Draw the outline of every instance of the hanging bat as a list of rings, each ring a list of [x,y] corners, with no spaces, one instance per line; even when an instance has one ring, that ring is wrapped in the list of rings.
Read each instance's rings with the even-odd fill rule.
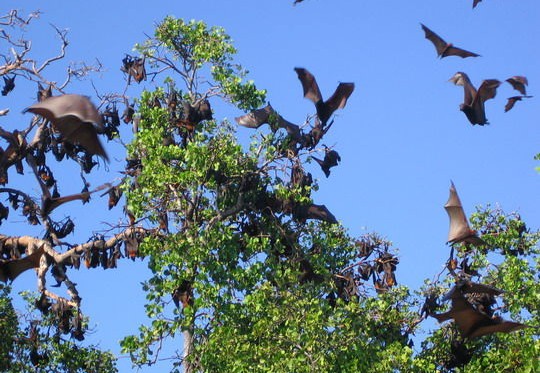
[[[452,245],[460,242],[464,242],[479,246],[487,244],[482,239],[477,236],[476,232],[470,228],[460,200],[453,182],[451,182],[450,191],[450,195],[448,200],[444,207],[450,219],[450,227],[447,242]]]
[[[122,60],[122,64],[121,71],[122,71],[128,74],[128,83],[129,85],[132,77],[139,84],[142,80],[146,80],[145,57],[142,58],[138,57],[134,58],[130,55],[126,55],[126,57]]]
[[[35,252],[22,258],[17,259],[13,259],[0,262],[0,281],[7,282],[12,281],[22,273],[29,269],[39,267],[40,259],[43,253],[43,250],[39,250]]]
[[[14,75],[13,77],[9,77],[3,76],[4,82],[4,86],[1,92],[2,96],[5,96],[15,88],[15,83],[14,85],[15,78],[16,76]]]
[[[488,123],[485,113],[485,101],[494,98],[496,95],[496,89],[500,86],[501,82],[495,79],[490,79],[484,80],[477,91],[470,81],[469,77],[464,72],[457,72],[449,81],[453,82],[456,85],[464,87],[464,102],[460,106],[460,110],[463,111],[471,124],[476,125],[474,124],[484,125]]]
[[[37,97],[37,101],[40,102],[52,96],[52,88],[50,84],[48,87],[49,88],[44,88],[38,81],[38,88]]]
[[[312,157],[319,165],[323,171],[326,177],[329,177],[330,173],[330,168],[338,165],[338,162],[342,161],[337,151],[326,148],[325,152],[325,156],[323,160],[316,158],[317,157]]]
[[[524,328],[529,326],[516,322],[504,320],[500,317],[496,316],[492,317],[480,312],[469,303],[460,291],[456,291],[452,296],[452,303],[451,308],[448,312],[432,315],[439,322],[443,322],[453,318],[463,338],[475,338],[494,333],[501,332],[507,333]]]
[[[434,32],[424,25],[422,23],[421,26],[425,34],[425,38],[431,41],[434,45],[437,51],[438,57],[443,58],[449,56],[458,56],[463,58],[472,57],[477,57],[481,55],[459,48],[453,46],[453,44],[447,42]]]
[[[312,101],[315,105],[318,117],[324,127],[335,110],[345,107],[348,99],[354,90],[354,83],[340,83],[333,94],[328,100],[324,101],[323,100],[321,93],[315,78],[309,71],[303,68],[294,68],[302,85],[303,89],[304,97]]]
[[[514,76],[505,80],[507,82],[512,85],[513,88],[518,91],[523,95],[526,95],[526,86],[528,86],[528,80],[526,77],[522,76]]]
[[[77,144],[83,147],[89,153],[98,155],[108,161],[108,157],[97,135],[95,124],[103,131],[102,118],[97,109],[87,97],[76,94],[65,94],[65,95],[50,97],[27,108],[23,112],[30,112],[41,116],[48,120],[52,123],[54,129],[59,132],[64,140],[72,144]]]
[[[517,96],[509,97],[505,106],[505,112],[507,112],[512,109],[517,101],[520,101],[524,98],[531,98],[534,96],[530,96],[524,95],[522,96]]]

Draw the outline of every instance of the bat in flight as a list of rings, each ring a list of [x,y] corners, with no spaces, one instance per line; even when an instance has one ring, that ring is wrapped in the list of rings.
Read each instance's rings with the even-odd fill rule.
[[[296,141],[301,141],[301,135],[299,126],[292,123],[286,120],[280,115],[275,110],[269,103],[268,105],[260,109],[255,110],[245,115],[234,118],[239,125],[249,128],[256,129],[265,124],[269,124],[274,133],[278,128],[284,128],[289,135]]]
[[[477,124],[482,125],[488,124],[485,112],[485,101],[486,101],[495,97],[497,88],[500,86],[501,82],[495,79],[487,79],[482,82],[478,90],[472,85],[468,76],[463,72],[457,72],[449,81],[453,82],[456,85],[464,87],[464,102],[460,106],[460,110],[464,112],[470,123],[473,125]]]
[[[439,322],[443,322],[453,318],[463,338],[475,338],[494,333],[501,332],[507,333],[528,327],[527,325],[512,321],[505,320],[497,316],[491,317],[475,309],[471,303],[466,299],[461,291],[456,291],[452,294],[451,301],[451,309],[444,313],[431,315]]]
[[[302,85],[303,89],[304,97],[310,100],[315,104],[317,115],[323,126],[325,126],[328,120],[336,109],[344,108],[348,99],[354,90],[354,83],[339,83],[339,84],[334,93],[328,100],[324,101],[323,100],[319,87],[314,76],[306,69],[296,67],[295,70]]]
[[[421,26],[425,34],[425,38],[431,41],[434,45],[436,49],[437,53],[440,58],[451,56],[458,56],[463,58],[472,57],[477,57],[481,55],[459,48],[453,46],[453,44],[447,42],[434,32],[424,25],[422,23]]]
[[[447,242],[453,245],[457,243],[464,242],[479,246],[487,244],[482,239],[478,237],[476,232],[470,228],[467,218],[465,214],[460,200],[453,182],[452,181],[450,188],[450,194],[447,202],[444,207],[449,217],[450,223],[449,232]]]
[[[456,292],[460,292],[463,294],[480,293],[487,294],[491,296],[496,296],[500,295],[504,292],[499,289],[489,285],[478,283],[473,282],[467,279],[459,279],[456,283],[448,293],[444,296],[442,300],[446,301],[453,298]]]
[[[103,127],[101,115],[91,101],[85,96],[74,94],[65,94],[60,96],[55,96],[47,98],[28,107],[24,112],[30,112],[41,116],[50,121],[54,129],[59,132],[64,140],[72,144],[78,144],[91,154],[96,154],[108,161],[108,157],[97,135],[95,124],[100,128]]]
[[[337,224],[338,222],[334,215],[331,213],[325,205],[307,204],[301,204],[293,207],[293,216],[299,221],[303,222],[307,219],[311,219],[323,221],[327,222],[331,224]]]
[[[513,88],[518,91],[523,95],[526,95],[526,86],[528,86],[528,80],[526,77],[522,76],[514,76],[505,80],[507,82],[512,85]]]
[[[505,106],[505,112],[507,112],[512,109],[517,101],[520,101],[524,98],[531,98],[534,96],[530,96],[524,95],[522,96],[517,96],[509,97]]]
[[[23,258],[15,259],[11,259],[6,261],[0,262],[0,281],[7,282],[12,281],[22,273],[26,270],[39,267],[40,258],[43,252],[42,250],[39,250]]]

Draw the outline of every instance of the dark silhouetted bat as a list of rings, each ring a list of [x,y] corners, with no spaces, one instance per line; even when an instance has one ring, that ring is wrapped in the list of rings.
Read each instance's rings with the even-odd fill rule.
[[[320,90],[314,76],[307,70],[303,68],[294,68],[302,85],[304,94],[304,97],[314,102],[318,117],[322,123],[323,128],[335,110],[345,107],[348,99],[354,90],[354,83],[340,83],[333,95],[328,100],[324,101],[323,100]]]
[[[48,88],[44,88],[38,81],[38,88],[37,97],[37,101],[40,102],[52,96],[52,88],[49,84]]]
[[[487,294],[493,296],[502,295],[503,291],[499,289],[492,286],[479,283],[476,283],[466,279],[462,279],[457,281],[450,291],[444,296],[442,300],[445,301],[453,298],[456,292],[460,292],[463,294],[480,293]]]
[[[528,80],[526,77],[522,76],[514,76],[505,80],[507,82],[512,85],[513,88],[518,91],[523,95],[526,95],[526,87],[528,84]]]
[[[460,200],[454,185],[452,181],[451,185],[449,198],[444,207],[448,214],[450,222],[449,232],[447,241],[452,244],[463,242],[469,243],[475,245],[485,245],[485,242],[477,236],[476,232],[470,228]]]
[[[338,162],[342,161],[337,151],[326,148],[325,156],[323,160],[321,160],[315,157],[312,157],[319,165],[323,171],[326,177],[329,177],[330,173],[330,168],[338,165]]]
[[[449,56],[458,56],[463,58],[472,57],[478,57],[479,55],[475,53],[459,48],[453,46],[453,44],[447,42],[434,32],[424,25],[422,24],[420,25],[425,33],[425,38],[431,41],[434,45],[436,49],[438,56],[442,58]]]
[[[478,4],[478,3],[482,1],[483,0],[473,0],[473,10]]]
[[[13,259],[1,262],[0,263],[0,281],[7,282],[12,281],[19,275],[23,272],[29,269],[39,267],[39,262],[43,251],[39,250],[21,259]]]
[[[4,82],[4,86],[1,92],[2,96],[5,96],[15,88],[15,83],[14,85],[15,77],[17,76],[9,77],[3,76]]]
[[[525,328],[527,325],[516,322],[503,320],[501,317],[492,317],[480,312],[476,309],[468,302],[460,291],[456,291],[452,296],[452,304],[451,308],[448,312],[431,315],[438,320],[439,323],[453,318],[463,338],[475,338],[489,334],[500,332],[506,333]]]
[[[91,194],[107,188],[111,188],[111,184],[105,183],[107,184],[102,185],[91,191],[84,191],[80,193],[70,195],[61,197],[54,197],[50,195],[47,188],[42,186],[42,189],[44,193],[42,196],[42,200],[41,213],[43,217],[47,216],[55,209],[61,205],[68,202],[76,200],[81,200],[86,204],[90,199]]]
[[[524,98],[531,98],[534,96],[530,96],[524,95],[522,96],[517,96],[509,97],[505,106],[505,112],[507,112],[512,109],[517,101],[520,101]]]
[[[42,116],[51,122],[55,130],[59,132],[65,141],[73,144],[77,144],[81,146],[90,153],[98,155],[108,161],[108,157],[97,135],[95,124],[102,129],[102,117],[96,108],[88,98],[84,96],[76,94],[65,94],[65,95],[50,97],[27,108],[23,112],[30,112]]]
[[[501,83],[499,80],[493,79],[484,80],[477,91],[466,74],[462,72],[458,72],[449,80],[456,85],[463,86],[464,88],[464,102],[460,106],[460,110],[464,112],[471,124],[475,125],[476,124],[483,125],[488,123],[485,113],[485,108],[484,103],[488,100],[494,98],[496,94],[496,90]]]
[[[312,219],[324,221],[333,224],[337,224],[338,222],[334,215],[329,211],[325,205],[307,204],[309,205],[298,205],[294,206],[293,211],[293,216],[299,221],[303,222],[308,219]]]
[[[289,135],[296,141],[301,141],[301,135],[299,126],[292,123],[286,120],[274,110],[274,109],[269,103],[266,107],[255,110],[245,115],[235,118],[237,123],[242,126],[255,129],[264,124],[269,124],[273,132],[277,131],[278,128],[284,128]]]

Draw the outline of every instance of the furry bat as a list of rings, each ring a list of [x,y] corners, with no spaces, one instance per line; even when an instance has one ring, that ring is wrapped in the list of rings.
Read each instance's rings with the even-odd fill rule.
[[[450,220],[450,225],[448,237],[448,242],[453,245],[454,243],[464,242],[479,246],[487,244],[483,240],[478,237],[475,231],[470,228],[460,200],[453,182],[452,181],[450,188],[450,193],[448,201],[444,206]]]
[[[0,263],[0,281],[6,282],[15,280],[14,279],[23,272],[29,269],[39,267],[40,258],[43,252],[42,250],[39,250],[23,258],[4,261]]]
[[[338,165],[338,162],[342,161],[337,151],[326,148],[325,152],[325,156],[323,160],[319,159],[315,157],[312,157],[319,165],[323,171],[326,177],[329,177],[330,173],[330,168]]]
[[[334,215],[331,213],[325,205],[308,204],[306,205],[297,205],[293,207],[293,214],[294,218],[301,222],[305,222],[305,220],[310,219],[320,220],[327,222],[331,224],[337,224],[338,222]]]
[[[434,32],[424,25],[422,23],[421,26],[425,34],[425,38],[431,41],[434,45],[436,49],[438,55],[441,59],[448,56],[458,56],[463,58],[472,57],[477,57],[481,55],[459,48],[453,46],[453,44],[447,42]]]
[[[145,57],[141,58],[137,57],[135,58],[129,55],[125,55],[127,56],[122,60],[122,64],[121,71],[122,71],[128,74],[128,83],[129,85],[132,77],[139,84],[142,80],[146,80]]]
[[[65,94],[65,95],[50,97],[27,108],[23,112],[30,112],[39,115],[43,117],[51,122],[55,130],[59,132],[65,141],[74,144],[78,144],[90,153],[99,155],[108,161],[108,157],[97,135],[97,130],[94,124],[103,132],[102,117],[96,108],[88,98],[84,96],[76,94]]]
[[[512,85],[513,88],[518,91],[523,95],[526,95],[526,86],[528,86],[528,80],[526,77],[522,76],[514,76],[505,80],[507,82]]]
[[[456,292],[460,292],[463,294],[480,293],[487,294],[493,296],[501,295],[504,291],[486,284],[476,283],[466,279],[463,279],[456,282],[456,283],[448,293],[444,296],[442,300],[446,301],[453,298]]]
[[[324,127],[335,110],[345,107],[348,99],[354,90],[354,83],[340,83],[333,94],[328,100],[324,101],[315,78],[307,69],[296,67],[295,70],[302,85],[303,89],[304,97],[310,100],[315,104],[317,115]]]
[[[1,92],[2,96],[5,96],[15,88],[15,83],[14,85],[15,77],[17,76],[9,77],[3,76],[4,82],[4,86]]]
[[[475,338],[489,334],[500,332],[507,333],[527,327],[527,325],[516,322],[504,320],[500,317],[492,317],[480,312],[476,309],[468,302],[460,291],[456,291],[452,296],[452,305],[450,310],[444,313],[431,315],[439,322],[443,322],[450,319],[454,320],[463,338]]]
[[[512,109],[517,101],[521,101],[524,98],[531,98],[534,96],[530,96],[524,95],[522,96],[517,96],[509,97],[505,106],[505,112],[507,112]]]
[[[496,89],[500,86],[501,82],[495,79],[490,79],[484,80],[477,91],[472,84],[468,76],[462,72],[457,72],[449,81],[453,82],[456,85],[464,87],[464,102],[460,106],[460,110],[464,112],[470,123],[474,125],[476,124],[483,125],[488,123],[485,113],[485,108],[484,103],[488,100],[494,98],[496,94]]]
[[[280,115],[275,110],[269,103],[266,107],[255,110],[245,115],[234,118],[239,125],[249,128],[255,129],[264,124],[269,124],[273,132],[277,131],[278,128],[284,128],[289,135],[296,141],[301,141],[301,134],[299,126],[292,123],[286,120]]]

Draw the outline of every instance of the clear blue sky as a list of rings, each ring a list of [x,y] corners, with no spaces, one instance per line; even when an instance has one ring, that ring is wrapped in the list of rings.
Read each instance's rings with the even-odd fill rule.
[[[448,255],[446,244],[448,219],[443,207],[447,199],[450,180],[454,181],[467,214],[472,213],[476,205],[498,204],[507,211],[517,210],[530,227],[538,228],[540,220],[540,175],[533,169],[540,164],[532,158],[540,150],[540,73],[539,68],[540,3],[536,0],[506,1],[484,0],[473,11],[472,0],[408,1],[309,0],[292,7],[292,0],[268,1],[229,0],[215,1],[97,1],[92,2],[40,1],[3,1],[1,14],[16,6],[24,14],[36,9],[44,11],[42,17],[28,32],[37,53],[56,52],[58,41],[48,23],[70,29],[67,61],[91,61],[98,57],[106,70],[93,81],[99,92],[122,91],[125,79],[119,70],[124,53],[129,53],[135,42],[142,42],[164,16],[172,15],[186,19],[202,19],[210,25],[223,26],[232,37],[239,52],[236,60],[249,70],[258,87],[268,89],[268,101],[289,121],[299,123],[314,112],[313,104],[302,97],[302,90],[293,67],[305,67],[315,75],[324,96],[328,97],[340,81],[356,83],[356,88],[345,109],[337,111],[334,125],[323,142],[340,152],[342,161],[327,180],[315,163],[308,168],[319,180],[320,190],[315,196],[315,203],[324,203],[355,236],[374,230],[391,240],[400,251],[397,282],[416,288],[440,271]],[[83,312],[90,316],[96,332],[87,335],[87,340],[118,352],[117,340],[129,333],[136,333],[137,324],[145,321],[140,283],[148,274],[145,263],[123,260],[118,270],[70,271],[83,297]],[[500,87],[496,98],[485,103],[489,126],[471,126],[459,108],[464,90],[447,81],[457,71],[465,71],[477,87],[483,79],[496,78],[502,81],[514,75],[526,75],[530,82],[528,93],[537,97],[518,103],[512,111],[504,113],[506,98],[517,94],[506,82]],[[105,199],[94,198],[90,208],[85,208],[76,217],[76,233],[68,239],[73,242],[88,240],[88,230],[106,230],[103,221],[120,218],[121,206],[108,215]],[[453,57],[438,59],[433,45],[423,37],[420,21],[457,46],[479,53],[483,57],[464,59]],[[124,164],[121,147],[110,142],[107,146],[114,159],[108,171],[102,167],[94,183],[119,177]],[[9,106],[15,114],[32,103],[35,98],[33,85],[25,92],[19,89],[17,102],[0,97],[0,108]],[[214,118],[233,118],[243,113],[228,105],[216,104]],[[38,230],[30,233],[22,223],[17,226],[0,225],[0,232],[6,234],[43,234]],[[27,273],[15,282],[15,289],[35,288],[35,275]],[[25,127],[29,117],[17,126],[18,115],[1,118],[1,126],[8,129]],[[70,92],[96,96],[89,82],[76,83]],[[154,89],[154,83],[147,81],[127,93],[135,96],[141,88]],[[82,186],[76,178],[75,185],[62,187],[63,193],[78,192]],[[119,360],[120,372],[130,371],[129,359],[125,357]],[[250,135],[249,129],[239,128],[239,136]],[[141,372],[161,372],[159,365]],[[56,211],[61,218],[69,209]]]

